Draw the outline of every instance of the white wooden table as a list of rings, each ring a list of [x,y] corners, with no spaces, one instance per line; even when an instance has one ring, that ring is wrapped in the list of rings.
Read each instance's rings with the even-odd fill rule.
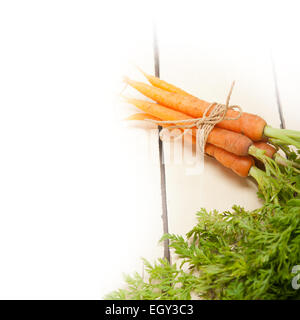
[[[153,16],[157,29],[161,78],[173,83],[206,100],[224,102],[232,81],[237,81],[230,103],[240,105],[249,112],[257,113],[266,119],[271,126],[279,127],[280,123],[271,58],[272,53],[284,119],[288,129],[299,129],[300,111],[299,84],[300,66],[297,40],[299,25],[297,12],[283,2],[279,5],[272,3],[272,15],[269,5],[261,1],[252,1],[247,5],[240,1],[197,2],[183,6],[170,1],[145,3],[139,1],[112,3],[106,6],[98,2],[53,1],[48,4],[37,1],[20,1],[17,5],[7,2],[0,3],[0,137],[0,258],[0,298],[27,299],[100,299],[107,293],[123,286],[123,273],[143,272],[142,256],[152,262],[163,255],[164,249],[158,242],[163,233],[160,169],[157,135],[149,136],[144,124],[139,127],[129,125],[121,120],[137,110],[120,101],[120,93],[141,97],[136,91],[124,87],[121,79],[124,74],[136,79],[144,80],[135,67],[137,65],[149,73],[154,73],[153,34]],[[211,159],[206,159],[204,173],[197,175],[187,175],[185,165],[168,163],[165,168],[168,223],[169,232],[184,235],[195,223],[195,213],[201,208],[227,210],[235,203],[252,209],[260,205],[255,195],[256,187],[251,180],[240,178]]]
[[[223,14],[222,8],[216,12],[215,5],[205,7],[205,12],[201,13],[191,7],[185,9],[173,8],[172,15],[165,19],[165,12],[156,13],[156,28],[159,52],[160,77],[207,101],[225,102],[226,97],[232,81],[237,81],[230,103],[242,106],[245,111],[258,114],[264,118],[271,126],[280,127],[282,121],[288,128],[295,129],[299,128],[300,112],[296,109],[300,99],[297,92],[299,85],[300,65],[298,61],[299,47],[285,35],[296,33],[295,18],[292,25],[277,25],[277,18],[282,17],[281,6],[275,9],[274,16],[266,20],[267,7],[263,7],[259,15],[253,7],[251,13],[239,6],[231,12]],[[257,187],[251,179],[240,178],[228,169],[224,168],[214,160],[206,158],[203,173],[194,175],[188,174],[184,163],[165,163],[168,224],[169,232],[183,235],[196,224],[196,213],[202,206],[210,210],[216,209],[222,211],[230,209],[234,203],[250,210],[261,205],[256,195]],[[148,251],[143,251],[143,256],[153,261],[154,257],[163,257],[163,252],[159,250],[155,241],[152,247],[147,245]],[[161,186],[158,179],[151,192],[157,199],[157,191]],[[142,79],[137,71],[132,71],[131,76],[136,79]],[[153,166],[153,175],[160,176],[159,167]],[[161,230],[152,230],[158,241]],[[185,19],[183,24],[178,17],[189,15],[190,19]],[[154,74],[153,66],[147,69],[142,66],[146,72]],[[153,211],[153,219],[162,221]],[[281,108],[284,119],[280,119],[279,108]],[[146,65],[142,58],[137,65]],[[130,90],[130,94],[140,97],[136,92]],[[147,203],[147,209],[155,203]],[[255,23],[251,14],[256,14]],[[158,144],[157,139],[149,143]],[[280,43],[286,43],[283,50]],[[158,214],[161,216],[161,207]]]

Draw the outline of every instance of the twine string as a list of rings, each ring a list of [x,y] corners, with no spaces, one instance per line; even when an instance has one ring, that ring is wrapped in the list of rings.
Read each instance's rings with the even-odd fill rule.
[[[212,130],[216,124],[224,120],[236,120],[240,118],[242,114],[242,110],[240,106],[236,105],[229,106],[231,95],[235,84],[234,80],[227,96],[226,103],[222,104],[215,102],[211,103],[205,110],[202,117],[198,118],[193,118],[182,120],[168,120],[164,121],[149,119],[145,119],[145,120],[159,125],[170,124],[172,125],[162,129],[159,134],[162,141],[165,141],[165,136],[166,130],[176,128],[183,129],[182,132],[173,137],[175,139],[181,138],[183,136],[189,131],[184,129],[197,128],[196,139],[201,153],[204,153],[204,149],[209,135]],[[231,109],[238,109],[239,114],[235,117],[226,117],[226,112]],[[211,109],[211,111],[208,116],[208,114]]]

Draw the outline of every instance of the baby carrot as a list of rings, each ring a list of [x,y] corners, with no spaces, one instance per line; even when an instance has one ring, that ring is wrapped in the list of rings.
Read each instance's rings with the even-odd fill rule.
[[[134,81],[126,77],[124,81],[146,96],[162,105],[184,113],[192,117],[197,118],[202,117],[205,111],[210,105],[210,103],[188,94],[184,94],[176,92],[169,92],[157,87],[153,87],[145,83]],[[243,112],[242,116],[238,119],[234,120],[224,120],[216,125],[219,127],[244,134],[255,141],[258,141],[262,139],[263,134],[266,123],[263,119],[256,115],[245,113]],[[235,118],[240,114],[234,110],[228,110],[226,116],[229,117]]]
[[[195,118],[202,117],[205,111],[211,104],[190,94],[158,78],[145,74],[145,75],[148,80],[154,87],[143,83],[131,80],[127,78],[124,79],[127,83],[148,97],[165,106],[182,112]],[[273,128],[267,125],[266,121],[257,115],[243,112],[240,118],[235,120],[224,120],[217,124],[218,127],[245,134],[254,141],[259,141],[266,137],[278,139],[283,143],[288,143],[300,148],[300,131]],[[236,118],[239,114],[237,111],[229,109],[226,116],[232,118]]]
[[[205,147],[205,153],[213,157],[220,163],[224,166],[230,169],[237,174],[242,177],[247,177],[250,169],[254,164],[253,158],[249,156],[238,156],[227,151],[223,149],[213,145],[208,142]],[[144,119],[160,120],[160,119],[150,114],[144,113],[137,113],[127,118],[127,120],[146,120]],[[197,139],[193,136],[192,142],[195,144]],[[163,127],[167,127],[171,124],[163,124]]]
[[[224,166],[231,169],[233,171],[237,174],[242,177],[247,177],[252,166],[254,166],[254,161],[252,157],[248,156],[238,156],[227,151],[223,149],[217,147],[211,144],[207,144],[205,147],[205,152],[209,155],[213,157]]]
[[[148,120],[161,121],[161,119],[152,115],[148,113],[136,113],[124,119],[127,120],[143,120],[141,121]],[[173,124],[164,124],[160,126],[167,127],[168,127],[172,125]]]
[[[244,135],[235,132],[220,128],[215,127],[210,133],[208,137],[207,142],[212,144],[237,155],[244,156],[248,155],[248,150],[253,142],[249,138]],[[135,99],[130,98],[126,98],[127,101],[143,111],[152,115],[160,119],[165,120],[172,121],[185,120],[190,119],[190,117],[178,111],[173,110],[158,104],[146,101]],[[196,135],[196,131],[193,129],[193,135]]]
[[[160,121],[160,119],[151,115],[152,114],[142,113],[138,113],[134,114],[126,118],[125,120],[144,120],[149,119],[157,121]]]
[[[146,73],[143,70],[139,69],[149,82],[150,83],[154,86],[162,89],[169,92],[177,93],[189,95],[188,93],[181,89],[159,78]]]
[[[249,148],[249,154],[251,154],[258,159],[259,159],[264,162],[265,156],[270,158],[274,160],[277,164],[279,164],[283,166],[291,166],[296,172],[300,173],[300,167],[299,163],[289,160],[284,157],[278,152],[277,152],[276,148],[266,142],[260,141],[252,144],[254,145]],[[259,149],[265,151],[263,155],[259,153],[257,149]]]
[[[265,155],[266,155],[272,159],[277,150],[271,145],[263,141],[257,141],[252,144],[257,148],[265,151]]]

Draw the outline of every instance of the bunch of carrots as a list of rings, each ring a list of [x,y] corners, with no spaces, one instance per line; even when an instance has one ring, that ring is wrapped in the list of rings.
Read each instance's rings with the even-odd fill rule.
[[[208,136],[205,148],[205,153],[214,158],[223,165],[242,177],[253,176],[258,183],[260,190],[265,194],[271,194],[263,191],[271,184],[274,186],[278,177],[278,166],[291,168],[297,176],[300,172],[300,162],[296,158],[291,160],[288,156],[289,152],[289,146],[292,145],[300,150],[300,132],[298,131],[274,128],[268,125],[266,121],[257,115],[243,112],[238,119],[239,112],[229,108],[225,117],[234,118],[238,118],[235,120],[224,120],[216,124]],[[129,85],[147,97],[153,100],[154,102],[145,101],[131,98],[125,98],[127,102],[133,105],[144,112],[135,114],[126,119],[131,120],[144,120],[148,119],[156,121],[174,121],[187,120],[193,118],[201,118],[208,108],[208,116],[212,110],[211,103],[200,99],[169,83],[142,71],[142,72],[150,84],[134,81],[125,76],[124,81]],[[254,159],[258,159],[265,164],[265,170],[259,169],[255,164]],[[192,130],[193,143],[196,143],[196,126]],[[293,189],[295,188],[292,182],[286,180],[286,186]],[[170,124],[163,124],[164,128],[170,126]],[[280,177],[284,180],[284,175]]]
[[[205,299],[247,300],[260,299],[300,299],[299,292],[291,285],[295,276],[293,269],[300,262],[300,158],[300,131],[271,128],[260,116],[244,112],[237,119],[238,112],[229,108],[225,117],[237,120],[224,120],[216,124],[209,134],[204,147],[205,152],[223,165],[242,177],[252,176],[257,182],[259,191],[258,196],[264,200],[261,208],[250,211],[235,205],[232,210],[221,213],[216,210],[209,212],[203,208],[197,213],[198,223],[185,235],[165,234],[161,240],[169,239],[169,246],[180,260],[172,263],[160,258],[154,265],[144,260],[148,277],[146,281],[137,273],[132,277],[126,276],[127,288],[118,290],[108,295],[105,299],[123,299],[159,300],[191,299],[196,296]],[[152,102],[135,99],[125,99],[144,112],[129,116],[128,120],[144,120],[149,119],[169,129],[175,124],[185,124],[188,119],[198,119],[212,112],[213,105],[190,94],[158,78],[143,72],[150,84],[135,81],[125,78],[126,83],[154,101]],[[197,139],[197,127],[191,129],[193,144]],[[167,123],[156,121],[169,121]]]

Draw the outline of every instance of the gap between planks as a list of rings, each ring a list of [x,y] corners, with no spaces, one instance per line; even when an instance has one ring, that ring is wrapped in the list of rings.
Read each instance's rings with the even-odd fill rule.
[[[158,135],[159,158],[160,166],[161,193],[162,207],[163,234],[168,233],[168,215],[167,205],[166,182],[166,174],[164,160],[164,152],[163,143]],[[157,32],[155,22],[153,25],[153,44],[154,62],[155,76],[160,78],[160,71],[159,50],[158,45]],[[169,240],[165,239],[163,243],[164,247],[164,258],[171,262],[170,252],[169,245]],[[163,128],[159,126],[159,133]]]
[[[278,83],[278,81],[275,64],[272,54],[272,51],[270,57],[271,61],[272,71],[274,84],[275,94],[276,98],[277,108],[279,114],[280,122],[280,127],[281,129],[285,129],[286,127],[282,106],[280,98]]]

